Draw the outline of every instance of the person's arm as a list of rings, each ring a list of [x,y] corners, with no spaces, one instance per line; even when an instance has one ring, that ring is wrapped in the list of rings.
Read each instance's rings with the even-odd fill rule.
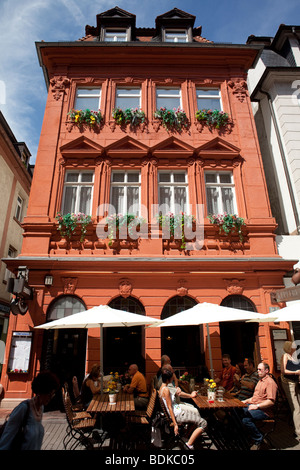
[[[21,427],[24,420],[27,409],[26,407],[30,405],[25,402],[23,402],[14,409],[9,417],[3,433],[0,440],[0,450],[10,450],[12,446],[14,440],[17,435],[19,430]]]
[[[173,410],[171,398],[171,395],[169,389],[166,387],[163,393],[163,397],[165,398],[167,407],[174,426],[174,434],[177,435],[178,433],[178,424],[177,424]]]
[[[131,383],[126,385],[125,384],[124,390],[128,393],[133,393],[136,388],[137,384],[137,382],[135,378],[135,376],[133,376],[131,380]]]
[[[172,379],[173,383],[174,381],[175,387],[178,387],[178,379],[175,374],[174,372]]]
[[[177,387],[176,391],[176,395],[177,395],[181,398],[193,398],[197,396],[197,392],[195,391],[191,392],[190,394],[183,391],[178,387]]]
[[[300,369],[293,371],[290,370],[286,368],[287,364],[288,358],[286,354],[284,354],[283,359],[283,373],[286,375],[300,375]]]
[[[269,408],[274,405],[274,401],[270,399],[267,399],[262,402],[258,404],[250,404],[248,409],[251,410],[260,409],[264,409]]]
[[[93,395],[100,392],[101,388],[101,383],[98,384],[98,386],[95,386],[94,381],[90,379],[87,382],[86,380],[86,384],[90,389]]]

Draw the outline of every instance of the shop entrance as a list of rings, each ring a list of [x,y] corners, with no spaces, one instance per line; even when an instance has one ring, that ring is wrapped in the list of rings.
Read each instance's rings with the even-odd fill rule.
[[[170,356],[173,368],[181,373],[188,371],[194,375],[197,375],[202,367],[205,363],[202,338],[203,338],[203,325],[196,326],[165,327],[161,328],[161,354]],[[165,305],[162,312],[161,318],[165,319],[175,314],[193,307],[198,303],[195,300],[187,296],[176,296],[169,300]]]
[[[222,354],[229,354],[233,365],[239,362],[244,362],[244,358],[252,358],[256,363],[259,359],[258,328],[258,323],[251,323],[236,321],[230,322],[219,322]],[[236,295],[232,295],[224,299],[221,305],[239,309],[247,310],[253,312],[257,311],[250,300],[242,296]]]
[[[145,371],[145,336],[144,327],[138,326],[134,327],[114,327],[104,328],[104,341],[103,345],[104,349],[104,373],[108,375],[111,371],[115,372],[124,373],[128,368],[130,364],[134,363],[138,365],[140,371],[144,373]],[[133,297],[124,298],[122,297],[118,297],[108,304],[110,307],[115,309],[122,310],[141,315],[145,315],[145,311],[143,306],[138,300]]]
[[[83,382],[85,371],[87,335],[87,329],[75,328],[77,329],[61,329],[45,330],[44,333],[41,365],[43,370],[50,370],[57,375],[62,386],[66,381],[72,394],[72,377],[77,376],[79,385]],[[55,300],[50,305],[47,314],[47,322],[61,318],[86,310],[85,306],[81,300],[74,296],[63,296]],[[52,400],[50,405],[51,409],[62,408],[60,392],[54,400]]]

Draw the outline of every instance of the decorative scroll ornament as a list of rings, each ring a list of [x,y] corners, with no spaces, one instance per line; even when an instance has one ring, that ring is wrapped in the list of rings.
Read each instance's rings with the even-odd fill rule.
[[[177,294],[177,295],[183,297],[187,295],[188,294],[188,290],[186,286],[187,281],[185,279],[181,279],[178,281]]]
[[[242,295],[245,285],[245,280],[233,279],[224,279],[228,293],[232,295]]]
[[[239,80],[235,81],[229,81],[228,86],[233,89],[233,94],[236,95],[237,99],[241,102],[244,102],[245,98],[246,100],[247,92],[247,82],[244,80]]]
[[[70,81],[68,78],[60,76],[61,77],[55,77],[50,80],[50,83],[52,87],[53,98],[58,101],[65,92],[66,87],[70,85]]]
[[[65,295],[67,294],[72,295],[74,294],[77,286],[78,280],[78,278],[73,278],[70,277],[66,278],[62,278],[63,286],[63,290]]]
[[[132,288],[132,283],[128,280],[130,279],[121,279],[119,285],[119,292],[122,297],[127,298],[131,295],[133,287]]]

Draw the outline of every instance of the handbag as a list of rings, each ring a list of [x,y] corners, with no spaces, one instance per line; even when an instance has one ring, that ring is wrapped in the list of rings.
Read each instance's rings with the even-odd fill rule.
[[[12,446],[11,445],[12,450],[20,450],[25,428],[29,414],[29,408],[30,410],[29,402],[28,400],[26,401],[27,409],[23,419],[18,431],[13,441]],[[5,419],[4,423],[0,425],[0,440],[2,436],[9,420],[9,414]]]

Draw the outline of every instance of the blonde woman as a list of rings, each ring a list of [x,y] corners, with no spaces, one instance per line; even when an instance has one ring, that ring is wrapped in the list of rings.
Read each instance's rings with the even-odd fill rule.
[[[300,366],[299,362],[293,361],[293,354],[296,349],[291,341],[286,341],[283,348],[284,352],[281,358],[281,378],[282,386],[289,404],[292,413],[295,430],[296,435],[298,440],[300,440],[300,403],[299,388]]]

